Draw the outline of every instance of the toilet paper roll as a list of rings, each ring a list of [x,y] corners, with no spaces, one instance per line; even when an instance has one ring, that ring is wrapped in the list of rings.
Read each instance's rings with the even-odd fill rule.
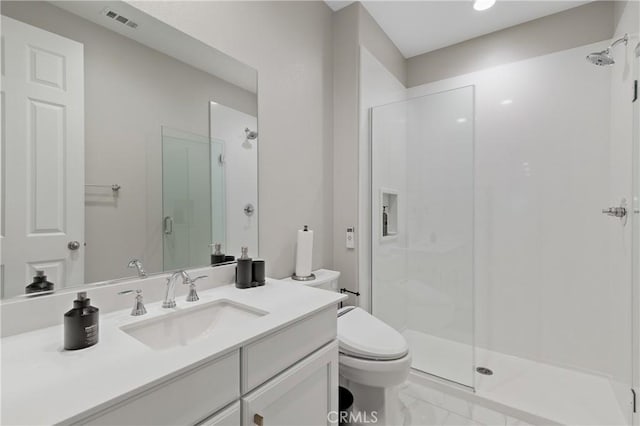
[[[305,225],[305,230],[298,230],[297,237],[296,264],[295,262],[295,274],[299,277],[307,277],[311,275],[312,267],[313,234],[313,231],[309,230]]]

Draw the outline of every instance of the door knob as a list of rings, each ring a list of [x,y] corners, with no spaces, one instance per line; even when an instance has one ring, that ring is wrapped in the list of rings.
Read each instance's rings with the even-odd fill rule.
[[[80,243],[77,241],[70,241],[67,245],[68,249],[71,250],[78,250],[80,247]]]

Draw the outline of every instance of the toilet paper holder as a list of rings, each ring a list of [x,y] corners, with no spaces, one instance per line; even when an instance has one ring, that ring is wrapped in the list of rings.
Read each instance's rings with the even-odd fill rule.
[[[298,281],[311,281],[317,278],[312,272],[312,261],[313,239],[313,231],[309,229],[308,225],[304,225],[303,229],[297,231],[297,237],[296,258],[294,272],[291,279]]]

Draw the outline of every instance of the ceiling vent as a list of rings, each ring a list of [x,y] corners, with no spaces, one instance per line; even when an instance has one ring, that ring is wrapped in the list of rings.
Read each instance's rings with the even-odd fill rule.
[[[101,13],[108,18],[112,19],[131,28],[136,29],[138,26],[138,24],[124,16],[113,10],[106,7]]]

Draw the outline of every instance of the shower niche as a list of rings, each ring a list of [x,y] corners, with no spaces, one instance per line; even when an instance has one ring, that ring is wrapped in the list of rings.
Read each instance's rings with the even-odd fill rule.
[[[380,189],[380,203],[379,207],[380,221],[380,226],[379,233],[381,241],[384,241],[396,239],[398,235],[398,192],[394,190],[386,188]]]

